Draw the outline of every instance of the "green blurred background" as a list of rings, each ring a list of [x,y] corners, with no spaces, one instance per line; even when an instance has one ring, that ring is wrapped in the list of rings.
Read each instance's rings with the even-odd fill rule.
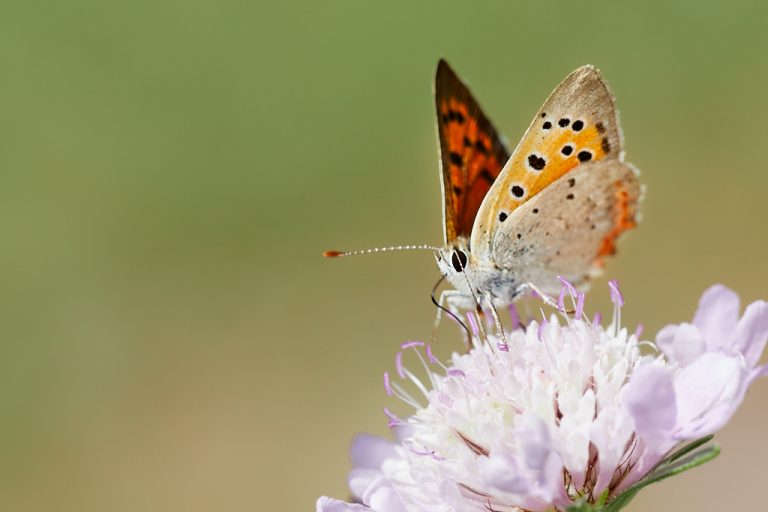
[[[649,337],[665,323],[690,319],[700,292],[716,281],[732,286],[748,301],[767,296],[768,143],[768,6],[764,1],[416,2],[368,1],[283,2],[138,0],[131,2],[75,0],[68,2],[6,2],[0,8],[0,507],[10,511],[197,511],[312,510],[318,494],[346,497],[347,445],[354,431],[386,432],[381,376],[401,340],[428,337],[434,312],[428,293],[438,274],[429,253],[403,253],[329,261],[319,257],[323,249],[441,241],[441,218],[430,79],[438,57],[445,56],[469,83],[501,130],[515,143],[550,90],[574,67],[587,63],[597,64],[613,87],[622,115],[628,159],[640,168],[648,188],[642,225],[620,244],[620,256],[607,266],[607,276],[621,280],[627,301],[626,323],[644,322]],[[644,492],[630,510],[757,510],[764,501],[768,383],[760,382],[719,439],[725,451],[716,462]],[[606,309],[605,277],[597,282],[587,309]]]

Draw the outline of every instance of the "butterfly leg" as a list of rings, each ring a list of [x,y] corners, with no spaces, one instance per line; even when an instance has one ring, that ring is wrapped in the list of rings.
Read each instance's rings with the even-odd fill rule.
[[[507,350],[508,344],[504,330],[496,308],[493,303],[492,297],[490,292],[486,291],[484,295],[487,302],[496,327],[497,332],[501,339],[501,343],[499,343],[499,348],[502,350]]]
[[[527,289],[533,292],[541,298],[548,306],[558,309],[557,301],[539,289],[537,286],[530,282],[528,282],[520,285],[517,290],[519,294],[524,293]]]

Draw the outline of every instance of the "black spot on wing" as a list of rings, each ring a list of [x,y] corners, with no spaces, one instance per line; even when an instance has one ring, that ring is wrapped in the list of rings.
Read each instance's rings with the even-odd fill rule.
[[[570,119],[566,118],[562,118],[558,121],[558,125],[563,128],[567,127],[570,123]]]
[[[448,115],[448,119],[451,121],[455,121],[460,124],[463,124],[466,120],[464,116],[461,112],[453,110],[449,110]]]
[[[543,170],[546,164],[545,158],[539,156],[535,154],[528,155],[528,165],[535,170]]]
[[[611,149],[611,147],[607,137],[604,137],[602,140],[601,147],[604,153],[609,153]]]
[[[449,154],[449,158],[452,164],[461,167],[463,163],[463,159],[462,156],[458,153],[454,152],[450,152]]]
[[[495,178],[494,177],[487,168],[485,168],[479,173],[479,177],[483,178],[485,180],[490,184],[492,184],[493,183]]]

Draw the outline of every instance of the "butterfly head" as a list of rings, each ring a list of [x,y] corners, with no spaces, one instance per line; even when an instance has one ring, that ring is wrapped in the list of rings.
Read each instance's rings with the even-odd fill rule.
[[[463,237],[461,237],[436,252],[436,257],[437,263],[441,271],[451,282],[455,282],[457,277],[463,281],[466,279],[460,276],[471,267],[470,257],[470,253],[468,241]]]

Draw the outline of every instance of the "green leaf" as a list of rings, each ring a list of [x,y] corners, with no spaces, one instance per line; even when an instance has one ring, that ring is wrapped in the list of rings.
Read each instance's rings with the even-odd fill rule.
[[[699,466],[715,458],[720,452],[720,448],[716,445],[705,448],[694,453],[689,453],[708,441],[698,440],[675,452],[653,471],[609,502],[607,506],[603,508],[601,512],[617,512],[626,506],[642,488]]]
[[[709,435],[694,441],[676,451],[662,461],[662,464],[673,462],[678,459],[705,444],[714,438],[714,435]]]
[[[639,491],[639,489],[631,491],[627,490],[622,493],[614,498],[601,512],[616,512],[622,509],[627,506],[636,495]]]

